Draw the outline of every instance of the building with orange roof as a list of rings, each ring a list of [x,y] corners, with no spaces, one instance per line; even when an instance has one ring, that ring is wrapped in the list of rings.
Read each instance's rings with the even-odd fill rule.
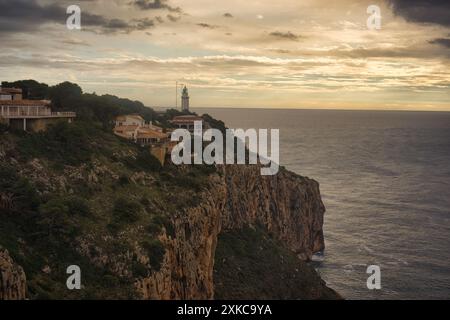
[[[123,115],[116,117],[115,121],[114,134],[121,137],[134,142],[144,147],[150,147],[151,153],[164,165],[166,156],[170,153],[172,149],[168,132],[164,133],[162,128],[155,125],[152,122],[146,123],[144,119],[139,115],[132,114],[130,115]]]
[[[136,141],[138,133],[138,129],[141,128],[137,125],[122,125],[120,126],[116,126],[114,129],[114,133],[119,136],[123,138]]]
[[[148,145],[156,144],[159,143],[163,143],[169,141],[169,137],[168,134],[150,129],[148,128],[140,128],[137,133],[137,143],[138,143],[143,146]]]

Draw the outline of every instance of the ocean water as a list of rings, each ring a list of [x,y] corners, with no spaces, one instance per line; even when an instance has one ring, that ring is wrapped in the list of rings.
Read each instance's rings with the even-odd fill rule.
[[[327,283],[347,299],[450,299],[450,113],[373,111],[215,109],[197,109],[197,113],[208,113],[223,120],[229,128],[280,128],[280,162],[290,170],[318,181],[326,209],[324,230],[326,249],[323,255],[315,257],[313,264]],[[382,290],[369,290],[366,285],[367,277],[366,270],[368,265],[380,265]]]

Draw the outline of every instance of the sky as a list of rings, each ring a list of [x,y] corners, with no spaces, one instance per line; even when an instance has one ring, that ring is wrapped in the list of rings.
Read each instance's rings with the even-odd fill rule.
[[[32,79],[52,85],[65,81],[76,82],[85,92],[106,93],[141,101],[149,107],[173,107],[175,103],[176,81],[189,87],[192,107],[302,108],[450,111],[450,0],[425,1],[411,0],[238,0],[217,1],[212,0],[0,0],[0,81]],[[67,9],[71,4],[81,7],[81,30],[69,30],[66,25]],[[381,14],[381,30],[368,29],[367,22],[371,14],[366,11],[370,5],[379,6]]]

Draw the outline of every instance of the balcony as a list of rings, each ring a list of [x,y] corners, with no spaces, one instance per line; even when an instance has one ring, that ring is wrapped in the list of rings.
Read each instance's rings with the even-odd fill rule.
[[[76,112],[51,112],[50,108],[45,107],[13,106],[15,107],[7,106],[2,106],[0,109],[0,117],[7,119],[25,119],[48,118],[76,118]]]

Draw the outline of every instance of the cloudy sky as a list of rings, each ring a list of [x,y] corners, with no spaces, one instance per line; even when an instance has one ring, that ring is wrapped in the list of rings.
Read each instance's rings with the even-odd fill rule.
[[[85,92],[108,93],[139,100],[150,106],[169,107],[175,105],[175,81],[188,84],[193,107],[327,108],[358,109],[450,110],[450,1],[384,0],[238,0],[78,0],[0,0],[0,81],[32,79],[52,84],[68,80],[80,84]],[[82,10],[82,30],[68,30],[66,26],[68,5],[79,5]],[[366,23],[369,16],[367,9],[370,4],[380,6],[382,16],[381,30],[369,30]]]

